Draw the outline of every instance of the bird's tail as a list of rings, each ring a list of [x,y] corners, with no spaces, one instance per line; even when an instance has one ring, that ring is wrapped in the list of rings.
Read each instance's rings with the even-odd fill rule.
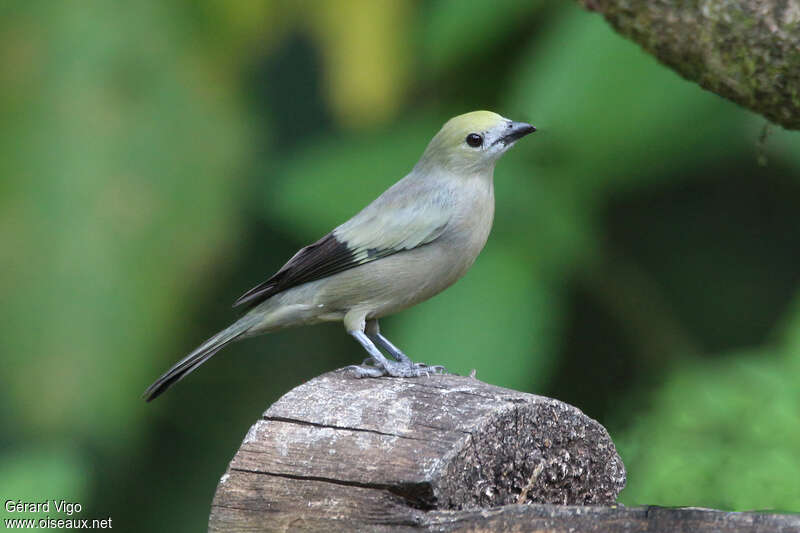
[[[251,317],[245,316],[227,328],[214,335],[185,357],[179,361],[145,390],[143,395],[148,403],[157,397],[209,359],[221,349],[244,334],[253,324]]]

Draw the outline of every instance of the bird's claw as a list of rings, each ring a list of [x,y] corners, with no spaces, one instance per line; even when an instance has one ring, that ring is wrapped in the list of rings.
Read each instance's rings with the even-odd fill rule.
[[[400,363],[389,361],[384,365],[371,358],[366,358],[361,365],[352,365],[347,367],[348,370],[352,370],[357,378],[390,376],[393,377],[419,377],[439,374],[444,375],[448,373],[445,367],[440,365],[428,365],[424,363]]]
[[[414,366],[421,369],[423,368],[429,371],[433,374],[447,375],[449,373],[445,367],[441,365],[428,365],[424,363],[414,363]]]
[[[379,377],[385,375],[383,370],[374,366],[368,366],[365,364],[360,365],[351,365],[345,368],[348,370],[352,370],[354,373],[356,378]]]
[[[407,366],[411,367],[422,373],[424,375],[434,375],[436,374],[443,375],[450,374],[445,367],[441,365],[429,365],[425,363],[417,363],[409,362]]]

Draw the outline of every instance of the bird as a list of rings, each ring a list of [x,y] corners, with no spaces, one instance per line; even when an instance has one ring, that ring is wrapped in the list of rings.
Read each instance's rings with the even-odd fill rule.
[[[369,354],[362,364],[348,367],[356,377],[418,377],[445,371],[444,367],[414,362],[381,333],[378,320],[430,298],[455,283],[472,265],[487,241],[494,217],[494,168],[498,159],[520,139],[537,130],[532,125],[507,119],[491,111],[474,111],[449,119],[432,139],[411,171],[358,213],[317,241],[301,249],[270,278],[247,291],[235,301],[234,307],[242,306],[246,311],[238,320],[206,341],[178,362],[146,389],[143,395],[148,403],[193,371],[231,342],[285,328],[341,320],[346,330]]]

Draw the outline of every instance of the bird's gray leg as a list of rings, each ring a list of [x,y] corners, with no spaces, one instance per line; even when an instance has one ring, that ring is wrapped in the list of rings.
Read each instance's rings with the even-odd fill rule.
[[[403,353],[400,349],[395,346],[385,337],[381,334],[379,324],[377,319],[371,319],[366,322],[365,333],[374,343],[388,352],[393,358],[402,363],[409,365],[413,365],[413,363],[408,356]]]
[[[365,332],[369,339],[375,343],[379,347],[385,350],[395,359],[400,363],[410,368],[425,369],[434,373],[447,373],[447,371],[443,366],[437,365],[428,365],[424,363],[415,363],[405,354],[385,337],[380,332],[379,324],[377,319],[371,319],[366,322],[365,328]]]
[[[347,367],[355,372],[357,377],[378,377],[386,375],[394,377],[412,377],[427,376],[434,372],[433,367],[421,366],[413,364],[409,365],[402,363],[388,360],[378,349],[362,330],[356,330],[347,332],[351,335],[358,341],[367,352],[375,363],[374,367],[364,365]]]
[[[379,377],[385,374],[383,369],[389,362],[386,358],[362,331],[357,330],[349,332],[361,345],[365,349],[376,366],[375,367],[367,366],[363,364],[359,366],[352,365],[347,368],[354,370],[358,377]],[[363,362],[366,363],[368,359]]]

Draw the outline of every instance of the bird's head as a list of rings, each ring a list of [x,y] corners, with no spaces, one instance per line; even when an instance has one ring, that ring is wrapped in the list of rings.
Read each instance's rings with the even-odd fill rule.
[[[419,168],[437,168],[458,173],[480,172],[492,168],[498,158],[520,138],[537,130],[528,123],[512,121],[490,111],[475,111],[451,118],[431,140],[417,166]]]

